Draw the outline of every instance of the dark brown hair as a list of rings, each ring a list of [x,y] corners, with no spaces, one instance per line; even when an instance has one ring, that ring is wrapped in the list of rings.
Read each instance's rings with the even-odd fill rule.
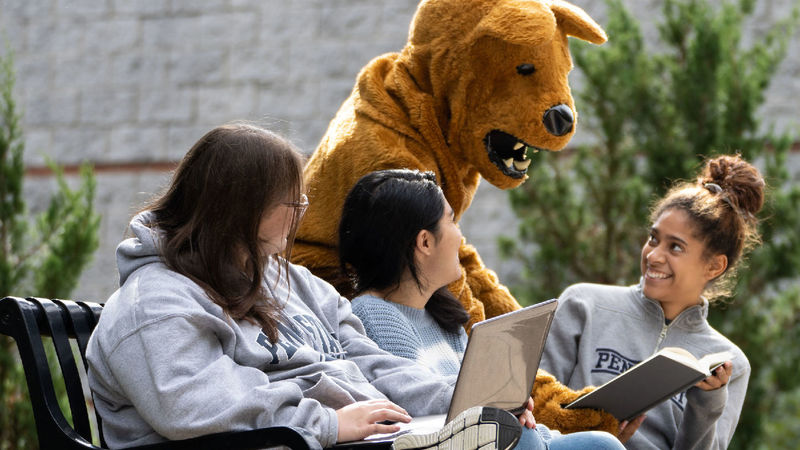
[[[727,257],[728,265],[725,272],[706,288],[705,295],[711,298],[729,296],[737,268],[743,257],[752,247],[760,242],[756,214],[763,208],[765,193],[765,182],[758,169],[737,155],[724,155],[707,160],[700,174],[694,182],[681,183],[672,188],[653,208],[650,219],[653,223],[667,210],[678,209],[687,213],[690,218],[696,237],[705,244],[705,257],[723,254]]]
[[[286,248],[282,255],[268,255],[260,250],[258,232],[262,216],[284,200],[299,198],[303,190],[302,170],[303,158],[289,142],[271,132],[249,124],[235,123],[221,126],[210,131],[191,148],[179,165],[166,192],[154,199],[148,207],[155,215],[153,226],[164,232],[161,247],[162,257],[169,268],[190,278],[203,287],[212,300],[234,319],[244,319],[261,326],[273,343],[277,338],[277,321],[280,305],[264,288],[264,270],[271,257],[286,271],[299,216],[294,216]],[[280,278],[279,270],[276,284]]]

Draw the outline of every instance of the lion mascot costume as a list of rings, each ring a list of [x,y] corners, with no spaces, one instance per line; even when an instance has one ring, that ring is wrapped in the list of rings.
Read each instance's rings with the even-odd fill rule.
[[[292,259],[333,284],[345,297],[353,295],[351,283],[340,271],[337,250],[337,231],[345,196],[360,177],[374,170],[403,168],[433,171],[458,219],[469,208],[481,176],[500,189],[515,188],[525,181],[534,152],[562,150],[575,132],[576,113],[567,78],[572,65],[566,36],[573,36],[599,45],[607,40],[604,31],[583,10],[559,0],[422,0],[411,24],[408,42],[401,52],[382,55],[369,62],[359,73],[354,89],[339,110],[304,170],[310,205],[298,232]],[[475,248],[463,241],[459,253],[463,276],[448,287],[472,317],[468,324],[521,308],[507,288],[499,283],[496,274],[484,266]],[[617,432],[617,421],[608,414],[590,410],[565,410],[560,407],[581,394],[568,389],[544,371],[539,372],[533,394],[536,420],[562,432],[595,429]]]

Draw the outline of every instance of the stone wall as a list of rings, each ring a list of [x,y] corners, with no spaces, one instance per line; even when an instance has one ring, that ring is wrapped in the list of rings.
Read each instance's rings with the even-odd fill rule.
[[[53,179],[43,171],[45,154],[71,169],[84,160],[95,164],[98,183],[97,207],[103,216],[100,233],[101,245],[73,297],[103,301],[117,286],[114,251],[133,212],[168,180],[169,171],[196,139],[213,126],[230,120],[246,119],[275,130],[291,138],[301,148],[311,153],[342,101],[347,97],[359,68],[375,56],[402,48],[417,1],[399,0],[0,0],[0,33],[15,53],[17,76],[16,97],[24,113],[27,176],[25,193],[33,210],[41,206],[53,188]],[[517,222],[507,206],[505,194],[484,182],[462,223],[463,232],[478,247],[487,265],[498,270],[504,279],[513,279],[514,265],[498,261],[495,243],[499,234],[514,235]],[[777,130],[797,127],[800,117],[796,100],[800,97],[800,44],[796,38],[769,91],[763,113],[775,119]],[[754,36],[761,26],[789,13],[790,0],[760,1],[746,36]],[[649,18],[659,2],[626,0],[639,17]],[[576,1],[602,24],[604,12],[601,2]],[[796,154],[792,164],[796,180],[800,178]],[[587,136],[578,132],[574,142],[585,142]],[[646,34],[652,36],[655,30],[645,27]]]

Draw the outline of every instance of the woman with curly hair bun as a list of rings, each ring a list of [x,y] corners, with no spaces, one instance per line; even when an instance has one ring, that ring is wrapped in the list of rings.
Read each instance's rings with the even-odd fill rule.
[[[631,286],[613,286],[583,283],[570,286],[560,296],[559,305],[547,343],[541,366],[573,389],[603,384],[629,367],[665,347],[682,347],[698,358],[710,353],[728,351],[734,356],[706,379],[648,411],[645,415],[621,424],[620,438],[628,448],[726,448],[734,433],[741,411],[750,373],[749,361],[740,348],[708,324],[709,301],[729,294],[736,270],[747,251],[760,242],[756,216],[764,204],[765,181],[757,169],[739,156],[726,156],[709,159],[695,181],[677,184],[655,204],[651,214],[651,227],[641,253],[641,278],[639,284]]]

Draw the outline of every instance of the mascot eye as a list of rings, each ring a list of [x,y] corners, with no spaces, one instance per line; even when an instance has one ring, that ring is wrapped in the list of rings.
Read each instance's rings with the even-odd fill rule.
[[[535,66],[533,64],[525,63],[526,64],[521,64],[516,67],[517,72],[521,75],[525,76],[533,74],[536,70]]]

